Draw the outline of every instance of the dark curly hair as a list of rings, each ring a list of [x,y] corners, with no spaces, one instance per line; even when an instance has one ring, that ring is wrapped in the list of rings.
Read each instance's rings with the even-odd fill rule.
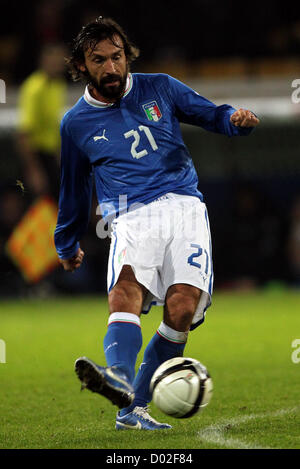
[[[100,16],[94,21],[89,23],[83,27],[77,36],[72,42],[71,47],[71,55],[66,60],[73,81],[77,81],[86,78],[86,74],[79,69],[79,65],[85,62],[84,52],[90,48],[93,50],[99,42],[106,39],[110,39],[114,44],[114,36],[117,35],[122,39],[125,55],[129,64],[135,60],[139,55],[139,50],[135,45],[131,43],[121,26],[112,19]]]

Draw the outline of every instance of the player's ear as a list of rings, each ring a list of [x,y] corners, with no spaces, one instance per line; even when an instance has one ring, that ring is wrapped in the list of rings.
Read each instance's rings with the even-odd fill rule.
[[[79,65],[78,63],[78,68],[81,72],[85,73],[86,71],[86,67],[84,63],[80,63]]]

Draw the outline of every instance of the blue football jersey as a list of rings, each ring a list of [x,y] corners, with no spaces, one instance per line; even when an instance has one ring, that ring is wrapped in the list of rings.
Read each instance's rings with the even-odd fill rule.
[[[248,135],[252,128],[239,128],[230,123],[230,116],[236,109],[226,104],[217,106],[181,82],[165,74],[136,74],[128,74],[126,91],[119,102],[112,104],[104,104],[92,98],[86,88],[84,96],[63,117],[61,125],[61,183],[58,220],[55,232],[55,245],[60,258],[67,259],[73,256],[79,246],[79,241],[85,233],[89,219],[93,180],[94,178],[97,196],[103,216],[111,219],[137,202],[146,204],[168,192],[195,196],[204,199],[198,189],[198,178],[189,152],[183,141],[179,123],[186,123],[229,136]]]

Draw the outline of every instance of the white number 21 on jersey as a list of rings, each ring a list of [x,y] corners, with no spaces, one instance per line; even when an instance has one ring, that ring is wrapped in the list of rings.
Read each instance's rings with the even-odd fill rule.
[[[138,159],[148,154],[148,150],[144,149],[140,151],[137,151],[137,148],[140,142],[140,133],[136,130],[131,130],[125,133],[124,134],[125,138],[134,137],[134,140],[131,146],[131,153],[133,157],[134,158]],[[155,151],[159,148],[158,147],[154,138],[150,130],[147,126],[140,125],[138,128],[139,130],[144,132],[145,133],[152,148],[154,152]]]

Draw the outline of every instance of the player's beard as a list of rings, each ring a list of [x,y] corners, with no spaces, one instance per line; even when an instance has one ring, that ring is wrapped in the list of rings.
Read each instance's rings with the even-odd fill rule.
[[[125,75],[115,74],[110,74],[106,76],[98,81],[93,77],[89,74],[88,78],[89,80],[89,84],[99,92],[101,96],[107,99],[112,100],[117,100],[121,98],[125,91],[126,83],[128,72],[128,67],[126,67]],[[109,84],[115,81],[117,82],[114,84]]]

